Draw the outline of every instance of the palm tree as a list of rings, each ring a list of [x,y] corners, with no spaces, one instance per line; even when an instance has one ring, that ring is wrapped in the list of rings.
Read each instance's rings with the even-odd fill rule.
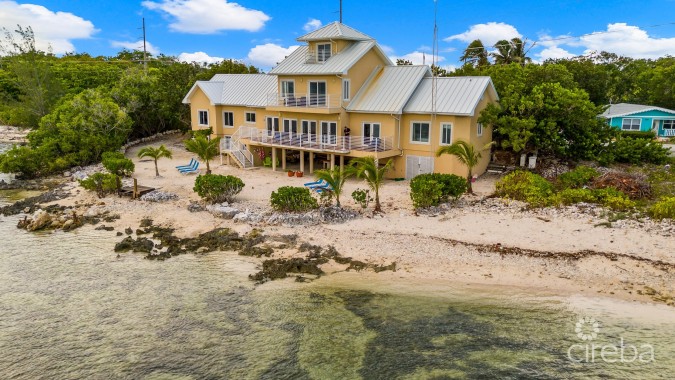
[[[381,206],[379,196],[379,189],[383,182],[386,172],[390,170],[393,165],[393,160],[389,160],[386,165],[380,167],[377,160],[373,156],[362,157],[351,160],[351,167],[350,171],[358,177],[365,180],[370,188],[375,192],[375,207],[374,211],[381,212]]]
[[[474,167],[479,163],[482,156],[481,152],[487,150],[492,146],[493,142],[488,143],[481,149],[477,151],[473,145],[462,140],[459,140],[451,145],[439,148],[436,154],[437,157],[443,154],[447,154],[455,156],[458,160],[468,168],[468,173],[467,177],[468,185],[468,192],[473,194],[472,185],[472,172]]]
[[[167,158],[172,159],[172,152],[162,145],[158,148],[152,147],[147,147],[143,148],[139,151],[137,155],[139,158],[148,157],[154,159],[155,170],[156,172],[156,176],[159,177],[159,174],[157,161],[161,158]]]
[[[349,171],[344,171],[344,172],[337,167],[326,170],[317,170],[315,174],[317,180],[323,180],[327,183],[332,187],[332,194],[336,199],[336,203],[337,207],[341,207],[340,200],[340,196],[342,192],[344,184],[346,180],[352,173]]]
[[[519,38],[513,38],[510,40],[499,40],[494,46],[498,51],[491,53],[494,59],[496,64],[504,64],[517,63],[524,66],[526,63],[530,63],[532,61],[530,57],[527,57],[527,52],[525,48],[526,41],[524,41]]]
[[[209,139],[203,136],[197,136],[192,139],[186,141],[185,144],[186,149],[191,152],[196,154],[198,157],[206,162],[207,170],[206,174],[211,174],[210,166],[208,162],[219,154],[219,147],[220,137],[212,139]]]
[[[488,54],[487,50],[480,39],[475,39],[477,40],[472,41],[464,51],[462,56],[460,57],[460,61],[470,64],[474,67],[483,67],[489,65]]]

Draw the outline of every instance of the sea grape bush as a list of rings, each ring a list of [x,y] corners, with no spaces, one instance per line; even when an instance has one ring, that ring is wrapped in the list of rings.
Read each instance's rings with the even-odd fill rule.
[[[271,204],[274,209],[287,212],[299,212],[306,211],[317,208],[318,206],[317,200],[313,197],[308,189],[304,187],[283,186],[272,192],[270,199]]]
[[[228,202],[232,202],[235,196],[240,193],[245,186],[244,182],[239,177],[228,175],[224,175],[207,174],[203,175],[199,175],[195,180],[194,191],[203,199],[208,202],[215,203]]]

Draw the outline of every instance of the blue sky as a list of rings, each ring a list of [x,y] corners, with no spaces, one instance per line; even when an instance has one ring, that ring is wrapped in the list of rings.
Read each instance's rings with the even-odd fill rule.
[[[17,24],[33,26],[40,48],[50,47],[57,54],[73,51],[101,55],[114,55],[124,47],[131,49],[141,47],[141,20],[145,16],[148,42],[152,52],[181,57],[185,60],[211,61],[226,58],[241,60],[267,70],[298,45],[295,39],[310,30],[338,19],[339,0],[323,1],[202,0],[68,1],[37,0],[25,1],[0,1],[0,26],[13,30]],[[546,0],[510,2],[487,0],[471,0],[460,2],[438,0],[439,64],[445,67],[459,66],[458,58],[471,39],[480,38],[488,45],[500,39],[516,37],[526,38],[532,46],[529,55],[537,61],[549,58],[559,58],[603,50],[638,58],[654,58],[668,54],[675,55],[675,0],[605,1]],[[393,59],[403,57],[420,64],[424,55],[429,63],[433,36],[434,0],[400,1],[343,0],[344,23],[375,38]]]

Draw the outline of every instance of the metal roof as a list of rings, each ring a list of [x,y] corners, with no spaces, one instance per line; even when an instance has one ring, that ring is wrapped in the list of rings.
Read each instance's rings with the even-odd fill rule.
[[[279,75],[313,75],[336,74],[344,74],[362,57],[371,49],[375,49],[388,64],[392,64],[390,60],[377,44],[374,40],[354,42],[339,53],[332,56],[323,63],[307,63],[307,54],[309,50],[309,46],[302,46],[297,49],[270,71],[270,74]]]
[[[310,33],[304,35],[298,38],[297,41],[317,41],[334,39],[332,40],[354,40],[356,41],[373,40],[370,36],[364,34],[350,27],[336,21]]]
[[[609,105],[610,106],[600,115],[606,118],[618,117],[623,116],[644,112],[655,110],[660,111],[667,113],[675,114],[675,111],[659,107],[653,106],[635,104],[623,103]]]
[[[436,113],[450,115],[464,115],[473,116],[476,108],[486,90],[492,93],[495,99],[499,99],[490,77],[485,77],[471,76],[469,77],[442,77],[436,78],[437,82],[436,101]],[[404,108],[404,113],[432,113],[432,92],[433,78],[426,78],[423,79]]]
[[[428,66],[388,66],[377,68],[356,95],[346,110],[353,112],[388,113],[400,114],[404,106],[419,84],[423,77],[432,74]]]
[[[273,75],[263,74],[217,74],[209,81],[197,81],[183,100],[183,103],[189,104],[191,96],[196,88],[200,88],[214,105],[226,105],[256,107],[265,107],[267,104],[267,94],[277,92],[277,77]]]

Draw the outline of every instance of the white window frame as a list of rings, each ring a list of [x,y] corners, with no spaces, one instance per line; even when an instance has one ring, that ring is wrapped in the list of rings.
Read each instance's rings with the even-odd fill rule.
[[[293,96],[295,95],[295,80],[290,79],[288,80],[281,80],[280,83],[280,96],[284,98],[290,95]],[[289,92],[287,86],[284,86],[289,83],[293,86],[292,91]]]
[[[319,126],[318,122],[315,120],[302,120],[301,123],[301,128],[300,130],[302,134],[307,135],[308,135],[308,140],[310,135],[315,135],[319,134],[317,133]],[[314,133],[312,133],[312,122],[314,125]]]
[[[411,121],[410,126],[410,142],[413,144],[429,145],[431,141],[431,123],[427,121]],[[414,124],[426,124],[427,126],[427,135],[428,141],[424,142],[425,141],[415,141],[414,138]],[[420,136],[421,138],[421,134],[420,132]]]
[[[337,143],[337,122],[335,121],[321,121],[320,124],[320,131],[321,141],[323,144],[330,145],[336,145]],[[325,133],[324,134],[324,129],[326,126],[329,130],[330,133],[331,125],[334,125],[335,134]],[[324,136],[333,136],[333,139],[329,138],[325,138]],[[331,140],[335,140],[334,144]]]
[[[201,126],[209,126],[209,111],[204,109],[200,109],[199,111],[198,109],[198,125]],[[203,118],[202,115],[205,115],[206,123],[202,123]]]
[[[675,120],[673,119],[669,119],[667,120],[663,120],[663,122],[661,128],[664,130],[670,130],[675,129]],[[668,122],[669,126],[665,126]]]
[[[222,112],[223,118],[223,127],[226,128],[234,128],[234,112],[225,110]],[[227,120],[226,114],[230,114],[231,116],[231,125],[226,124]]]
[[[290,119],[284,118],[282,124],[283,132],[287,133],[289,132],[293,134],[297,134],[298,132],[298,120],[296,119]]]
[[[256,113],[254,112],[246,112],[245,115],[245,122],[248,123],[255,123],[256,121]]]
[[[329,42],[325,43],[317,43],[316,48],[316,58],[317,62],[324,62],[331,58],[332,54],[332,44]],[[321,54],[320,49],[321,46],[328,46],[328,51],[327,55],[325,50],[323,50],[323,54]]]
[[[479,137],[483,136],[483,124],[481,123],[477,123],[477,136]]]
[[[280,126],[278,117],[267,116],[266,118],[265,127],[268,136],[274,136],[275,132],[278,132]],[[270,131],[270,120],[272,120],[272,124],[271,125],[272,129]],[[276,120],[276,123],[274,123],[274,120]]]
[[[316,81],[308,81],[307,86],[307,102],[308,106],[313,107],[324,107],[328,105],[328,86],[326,81],[322,80],[318,80]],[[311,90],[312,84],[316,84],[317,93],[316,96],[317,96],[313,105],[312,95]],[[324,94],[319,94],[319,84],[323,84],[324,90]]]
[[[342,100],[345,101],[349,101],[350,99],[350,87],[351,89],[350,83],[350,79],[343,79],[342,82]]]
[[[453,124],[451,123],[441,123],[440,128],[439,144],[442,145],[450,145],[452,144],[453,134]],[[444,131],[447,126],[450,132],[449,142],[444,142]]]
[[[624,131],[640,131],[641,129],[641,123],[642,119],[640,118],[623,118],[622,121],[621,130]],[[637,129],[633,129],[634,123],[636,120],[637,122]],[[630,121],[627,129],[626,127],[626,121]]]

